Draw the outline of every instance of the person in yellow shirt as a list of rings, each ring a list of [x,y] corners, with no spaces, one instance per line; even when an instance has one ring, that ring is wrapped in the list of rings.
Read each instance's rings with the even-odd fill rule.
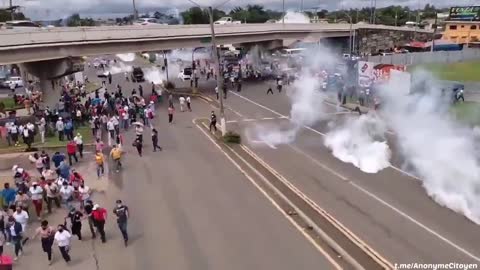
[[[120,147],[121,146],[114,145],[110,153],[110,155],[113,159],[116,167],[116,171],[119,172],[120,168],[122,167],[121,160],[121,159],[123,152]]]
[[[104,174],[104,164],[105,160],[104,156],[101,151],[98,151],[97,149],[95,156],[95,160],[97,167],[97,175],[100,179],[100,176]]]

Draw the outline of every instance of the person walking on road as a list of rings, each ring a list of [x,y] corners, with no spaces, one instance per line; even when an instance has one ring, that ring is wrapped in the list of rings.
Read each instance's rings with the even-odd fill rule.
[[[86,200],[84,207],[85,215],[86,213],[88,221],[90,232],[91,230],[92,238],[93,239],[97,238],[96,237],[94,221],[92,214],[93,210],[93,202],[90,200]]]
[[[37,182],[33,182],[31,187],[29,188],[29,192],[32,200],[32,204],[34,205],[35,210],[38,220],[41,220],[42,211],[43,195],[43,188],[40,186],[39,186]]]
[[[59,208],[61,207],[59,197],[59,189],[58,185],[54,182],[48,182],[46,186],[45,185],[47,203],[47,207],[48,213],[52,213],[52,202],[56,202],[55,203],[58,209]]]
[[[139,95],[142,99],[143,97],[143,89],[142,85],[139,85],[138,89],[139,93]]]
[[[123,204],[121,200],[117,200],[116,202],[116,206],[113,211],[113,212],[117,217],[117,223],[120,231],[121,231],[124,241],[125,246],[129,245],[128,244],[128,238],[129,240],[127,229],[127,222],[129,218],[129,210],[127,206]]]
[[[76,133],[78,134],[74,137],[74,141],[75,143],[81,159],[82,157],[83,159],[83,138],[81,134],[80,133]]]
[[[112,117],[111,119],[109,119],[107,123],[108,137],[108,145],[111,146],[113,141],[115,140],[115,127],[114,122]]]
[[[19,257],[22,253],[23,251],[22,241],[23,235],[23,231],[22,226],[12,215],[8,220],[8,226],[7,230],[9,231],[9,234],[14,244],[14,248],[15,256],[14,260],[17,261]]]
[[[153,152],[156,152],[157,148],[160,151],[162,151],[162,147],[158,146],[158,132],[154,127],[152,130],[152,138]]]
[[[138,153],[140,157],[142,157],[142,153],[143,145],[142,141],[138,138],[136,138],[133,144],[133,145],[137,150]]]
[[[41,226],[37,228],[33,237],[34,240],[40,234],[41,244],[43,252],[47,253],[47,257],[49,265],[53,264],[52,263],[52,247],[54,242],[55,230],[50,226],[48,226],[48,221],[44,219],[41,223]]]
[[[217,131],[216,122],[217,124],[217,117],[214,112],[214,111],[211,112],[210,121],[209,128],[210,132],[212,131],[212,127],[213,127],[215,132]]]
[[[187,105],[187,109],[191,112],[192,112],[191,105],[191,100],[190,96],[187,96],[186,101]]]
[[[66,147],[67,148],[67,152],[69,160],[69,165],[72,166],[72,158],[76,161],[74,162],[78,162],[78,159],[76,155],[76,151],[77,147],[74,141],[69,141]]]
[[[267,96],[270,92],[273,96],[273,91],[271,87],[269,87],[267,91]]]
[[[183,112],[184,112],[185,98],[182,96],[184,95],[180,96],[179,100],[180,106],[180,111]]]
[[[115,145],[114,145],[110,153],[110,156],[113,158],[116,169],[116,172],[120,172],[119,171],[122,166],[121,159],[123,152],[119,146]],[[138,141],[138,138],[137,139]]]
[[[168,109],[168,114],[169,124],[172,124],[173,122],[174,107],[173,106],[169,106]]]
[[[104,156],[102,152],[97,150],[95,156],[96,167],[97,177],[100,178],[104,173],[104,164],[105,160]]]
[[[59,224],[57,228],[57,230],[54,236],[54,239],[58,246],[63,258],[67,264],[68,263],[72,260],[69,254],[70,248],[71,235],[69,231],[67,230],[63,224]]]
[[[82,229],[82,225],[83,213],[77,210],[73,207],[72,207],[70,211],[66,217],[65,218],[65,222],[64,224],[66,227],[67,219],[70,219],[71,225],[71,233],[72,235],[76,235],[80,241],[82,240],[81,229]]]
[[[106,238],[105,231],[104,229],[107,216],[107,211],[103,208],[102,208],[97,204],[96,203],[93,207],[92,215],[94,222],[96,228],[101,237],[102,243],[106,243]]]

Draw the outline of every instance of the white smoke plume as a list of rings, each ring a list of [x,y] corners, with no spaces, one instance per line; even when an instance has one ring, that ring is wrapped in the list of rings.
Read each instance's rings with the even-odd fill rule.
[[[124,62],[131,62],[135,60],[135,53],[128,53],[124,54],[117,54],[116,56],[122,60]]]
[[[133,70],[132,66],[126,64],[122,62],[117,62],[116,64],[109,66],[108,71],[109,72],[112,74],[116,74],[128,72],[132,72]]]
[[[284,16],[283,21],[281,20],[283,19],[278,20],[277,23],[281,23],[284,21],[284,23],[297,24],[310,23],[310,20],[308,16],[303,13],[300,12],[288,11],[287,12]]]
[[[374,113],[370,113],[359,116],[348,116],[343,123],[339,124],[331,123],[332,130],[326,134],[324,143],[327,148],[331,149],[334,156],[344,162],[352,164],[364,172],[369,173],[376,173],[390,165],[391,152],[384,136],[387,128],[383,121],[377,117]]]
[[[144,73],[145,80],[157,84],[163,84],[163,80],[164,82],[166,79],[166,74],[160,69],[156,67],[150,67],[152,68],[147,68],[143,69]]]
[[[399,148],[402,154],[415,170],[415,174],[421,178],[423,186],[426,190],[428,195],[439,204],[464,215],[475,223],[480,224],[480,166],[477,152],[478,146],[475,140],[475,131],[457,122],[448,112],[448,105],[441,96],[440,88],[431,83],[431,78],[422,74],[414,74],[421,78],[422,84],[415,86],[424,88],[424,92],[419,93],[403,94],[410,89],[402,89],[406,86],[399,84],[387,84],[382,88],[383,115],[388,122],[390,127],[395,131]]]

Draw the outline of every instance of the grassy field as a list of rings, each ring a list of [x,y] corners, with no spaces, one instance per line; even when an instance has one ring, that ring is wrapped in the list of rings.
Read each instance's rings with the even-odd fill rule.
[[[462,62],[457,63],[445,64],[429,64],[414,66],[411,68],[414,70],[419,68],[423,68],[430,71],[443,80],[462,81],[460,82],[471,81],[480,81],[480,61],[476,61]]]
[[[19,105],[15,105],[13,98],[9,97],[5,98],[0,98],[0,103],[2,103],[6,106],[5,107],[6,110],[17,109],[23,108],[23,106]]]
[[[35,138],[35,142],[32,147],[42,148],[57,147],[61,147],[66,146],[67,142],[66,140],[62,141],[59,141],[58,136],[48,137],[45,138],[45,142],[43,145],[40,141],[40,136],[37,134]],[[2,138],[0,141],[0,153],[18,152],[22,152],[26,149],[26,145],[23,143],[23,139],[20,139],[20,146],[14,147],[16,146],[8,146],[6,140]],[[88,127],[81,127],[75,130],[74,135],[78,133],[82,134],[84,144],[93,143],[93,137],[91,131]]]
[[[451,108],[452,112],[457,118],[458,119],[468,124],[480,126],[480,103],[476,102],[470,102],[469,101],[462,103],[458,103]]]

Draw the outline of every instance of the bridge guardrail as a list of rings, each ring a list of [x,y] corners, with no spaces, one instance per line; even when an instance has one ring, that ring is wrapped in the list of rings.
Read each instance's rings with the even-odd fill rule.
[[[413,65],[435,63],[450,63],[466,61],[480,59],[480,49],[467,48],[460,51],[446,51],[424,52],[418,52],[402,54],[398,54],[382,56],[368,56],[366,61],[371,62],[384,64],[403,65]]]

